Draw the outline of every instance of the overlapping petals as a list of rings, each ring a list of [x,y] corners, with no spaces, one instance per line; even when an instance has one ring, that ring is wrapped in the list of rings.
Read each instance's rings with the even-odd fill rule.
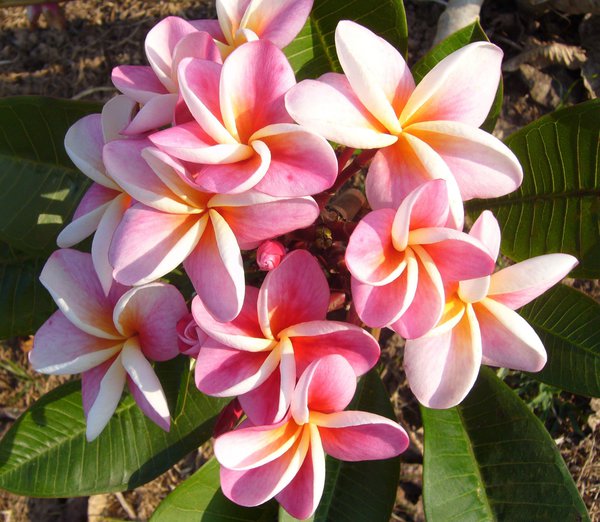
[[[39,277],[60,308],[36,333],[34,347],[29,356],[31,364],[37,371],[50,374],[68,374],[83,373],[83,403],[87,421],[87,437],[90,441],[99,435],[114,412],[126,381],[138,404],[147,416],[168,432],[170,424],[168,406],[161,386],[149,361],[165,361],[178,355],[176,324],[187,311],[184,299],[176,288],[170,285],[157,283],[131,289],[114,282],[106,295],[95,273],[91,255],[64,248],[52,254]]]
[[[577,263],[575,258],[566,254],[549,254],[530,259],[503,269],[487,277],[471,280],[463,280],[453,285],[446,298],[445,312],[438,325],[423,337],[406,341],[405,368],[411,388],[421,403],[433,408],[446,408],[456,405],[464,398],[475,382],[481,363],[532,372],[539,371],[546,363],[546,353],[541,341],[531,326],[513,310],[529,302],[563,278]],[[498,254],[500,239],[500,231],[496,220],[489,211],[485,211],[473,226],[471,235],[479,238],[494,255]]]
[[[375,327],[389,326],[405,338],[420,337],[436,325],[442,315],[444,304],[443,281],[485,276],[493,271],[494,260],[483,244],[466,234],[446,226],[449,218],[449,202],[444,180],[433,180],[422,185],[410,193],[397,210],[382,209],[371,212],[357,226],[350,238],[346,255],[346,263],[352,275],[352,290],[357,313],[367,325]]]
[[[320,192],[332,186],[337,173],[337,164],[334,152],[325,139],[294,124],[285,110],[284,95],[296,83],[293,72],[282,51],[265,40],[244,45],[231,54],[223,66],[206,60],[188,59],[182,61],[179,72],[180,92],[195,121],[182,123],[151,135],[150,139],[155,146],[176,158],[188,162],[192,181],[200,190],[216,193],[240,193],[253,188],[273,196],[305,196]]]
[[[356,411],[342,411],[353,397],[356,387],[356,375],[351,365],[341,355],[330,355],[312,362],[303,372],[293,393],[290,410],[286,417],[278,423],[262,426],[243,426],[218,438],[215,442],[215,453],[221,465],[221,484],[224,494],[237,503],[246,506],[257,506],[274,496],[293,517],[304,519],[310,517],[316,509],[322,494],[325,480],[325,453],[346,461],[373,460],[391,458],[404,451],[408,445],[408,436],[397,423],[375,414]]]
[[[199,299],[193,301],[192,312],[198,325],[209,337],[199,352],[196,368],[196,384],[201,391],[216,396],[241,395],[240,400],[249,418],[256,424],[277,422],[287,413],[297,376],[316,359],[333,354],[344,356],[356,375],[362,375],[377,363],[379,348],[375,339],[359,327],[345,323],[325,320],[329,301],[329,290],[327,282],[316,260],[307,251],[294,251],[286,256],[280,265],[268,274],[260,290],[248,286],[241,313],[232,321],[225,323],[214,319]]]
[[[317,81],[306,80],[291,89],[286,96],[286,105],[293,118],[302,125],[319,133],[329,140],[355,148],[380,148],[370,166],[366,183],[367,196],[372,209],[397,208],[401,201],[423,181],[440,178],[446,179],[452,200],[451,207],[457,225],[463,222],[458,208],[460,201],[476,197],[496,197],[515,190],[522,181],[522,170],[514,154],[498,140],[478,128],[483,123],[492,104],[500,78],[501,49],[486,42],[471,43],[440,61],[416,87],[408,67],[397,50],[367,29],[353,22],[341,21],[336,30],[336,48],[345,76],[327,74]]]

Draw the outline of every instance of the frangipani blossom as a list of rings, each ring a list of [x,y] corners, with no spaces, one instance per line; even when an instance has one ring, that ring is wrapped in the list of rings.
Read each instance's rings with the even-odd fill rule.
[[[404,366],[411,389],[421,403],[431,408],[449,408],[461,402],[472,387],[477,377],[481,363],[525,371],[534,372],[541,370],[546,361],[546,353],[541,341],[531,326],[514,310],[526,304],[566,276],[578,262],[573,256],[558,253],[535,257],[508,267],[484,278],[462,281],[453,285],[446,297],[446,304],[443,316],[436,327],[423,337],[406,342]],[[485,210],[474,225],[469,235],[479,239],[497,258],[500,242],[500,232],[498,224],[491,212]]]
[[[105,296],[93,267],[91,255],[73,250],[65,249],[53,253],[42,270],[40,280],[49,291],[59,308],[36,333],[33,348],[28,358],[36,371],[48,374],[82,374],[83,405],[87,421],[86,435],[88,440],[96,438],[107,424],[116,408],[126,382],[134,398],[144,413],[167,432],[170,426],[169,410],[162,387],[149,361],[165,361],[178,355],[176,323],[188,311],[184,299],[176,288],[168,284],[155,283],[131,289],[115,283]]]
[[[240,47],[230,55],[223,66],[207,60],[184,59],[179,68],[179,82],[182,96],[194,120],[151,134],[150,139],[154,145],[175,158],[188,162],[191,181],[201,190],[208,192],[237,194],[253,188],[271,196],[305,196],[318,193],[332,186],[337,175],[337,162],[334,151],[325,139],[293,123],[285,108],[284,95],[295,83],[294,74],[284,54],[269,41],[255,41]]]
[[[371,327],[387,326],[406,338],[420,337],[436,325],[442,314],[445,300],[443,282],[484,276],[493,272],[494,260],[483,244],[469,235],[447,226],[449,214],[448,194],[443,180],[432,180],[413,190],[402,202],[397,210],[382,209],[371,212],[361,220],[350,237],[346,254],[346,264],[352,276],[352,293],[356,310],[361,320]]]
[[[190,22],[178,17],[171,16],[164,19],[151,29],[146,38],[145,45],[146,55],[150,66],[123,65],[113,68],[112,79],[114,86],[141,106],[139,111],[124,133],[130,135],[145,133],[172,123],[176,106],[179,98],[179,88],[177,72],[179,63],[185,58],[197,58],[222,63],[220,52],[210,34],[199,30]]]
[[[270,41],[281,49],[288,45],[301,30],[308,17],[313,4],[313,0],[216,0],[216,8],[218,20],[197,20],[190,22],[196,27],[211,34],[220,50],[224,59],[236,48],[247,42],[254,41],[258,39]]]
[[[78,243],[97,231],[92,244],[92,259],[104,292],[108,293],[112,283],[112,268],[108,260],[108,251],[112,236],[125,211],[131,205],[131,198],[108,173],[104,165],[102,156],[104,144],[122,138],[119,133],[129,124],[136,104],[125,96],[116,96],[105,104],[101,114],[91,114],[79,120],[69,128],[65,137],[65,148],[73,163],[94,182],[81,200],[74,214],[72,222],[63,229],[57,239],[58,247],[67,248]]]
[[[110,258],[115,279],[125,285],[138,285],[147,283],[165,275],[182,263],[200,298],[213,316],[223,321],[231,320],[239,313],[244,299],[245,284],[241,250],[256,248],[260,242],[309,225],[317,218],[319,210],[314,200],[308,197],[299,198],[278,198],[255,192],[232,195],[213,194],[201,192],[187,183],[188,173],[183,165],[151,145],[149,140],[130,140],[107,143],[104,150],[104,161],[113,178],[138,202],[127,210],[115,233],[110,250]]]
[[[356,390],[356,378],[353,367],[340,355],[330,355],[312,362],[303,372],[293,393],[290,411],[280,423],[264,426],[255,426],[244,423],[237,429],[216,438],[214,446],[215,454],[221,465],[220,483],[224,494],[233,501],[244,506],[256,506],[274,497],[294,517],[305,520],[314,513],[322,496],[325,480],[325,454],[344,461],[378,460],[397,456],[407,448],[409,442],[407,434],[397,423],[376,414],[359,411],[341,411],[349,404]]]
[[[249,418],[256,424],[278,422],[286,414],[297,378],[314,360],[329,354],[337,354],[345,357],[356,375],[362,375],[376,364],[380,352],[378,342],[363,329],[347,323],[326,320],[330,294],[327,281],[314,257],[306,251],[298,250],[287,255],[278,267],[268,273],[260,290],[247,286],[244,305],[238,317],[227,323],[215,321],[197,297],[192,303],[192,312],[197,323],[208,336],[199,353],[196,365],[196,384],[202,392],[215,396],[231,396],[240,395],[239,400]]]
[[[372,209],[394,208],[418,185],[429,179],[441,178],[446,180],[451,197],[452,218],[460,226],[463,218],[459,199],[467,200],[476,197],[496,197],[514,191],[522,181],[522,170],[514,154],[498,140],[478,127],[483,123],[490,109],[500,80],[502,51],[494,45],[486,42],[471,43],[443,59],[416,85],[407,65],[399,52],[384,40],[354,22],[343,21],[338,24],[335,37],[337,53],[345,75],[329,73],[317,80],[303,80],[286,95],[286,108],[296,121],[332,141],[359,149],[379,149],[370,166],[366,182],[367,196]]]

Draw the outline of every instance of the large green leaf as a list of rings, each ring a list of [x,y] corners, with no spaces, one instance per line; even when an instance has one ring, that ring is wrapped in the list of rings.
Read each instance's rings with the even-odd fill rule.
[[[548,353],[548,362],[542,371],[530,375],[537,379],[574,393],[590,396],[600,396],[600,305],[595,300],[572,288],[559,284],[518,311],[537,331]]]
[[[109,424],[97,439],[89,443],[85,439],[85,426],[79,381],[70,382],[57,388],[44,396],[19,418],[0,442],[0,487],[19,494],[44,497],[58,497],[79,496],[134,488],[149,481],[165,471],[189,452],[198,447],[211,436],[214,418],[227,401],[205,397],[195,388],[187,359],[182,357],[172,361],[157,365],[157,372],[168,396],[173,419],[170,432],[167,433],[146,418],[129,395],[122,400]]]
[[[89,183],[88,179],[75,168],[65,152],[63,142],[67,130],[77,120],[87,114],[101,111],[101,106],[95,103],[37,97],[15,97],[0,99],[0,187],[0,239],[15,249],[38,255],[55,249],[55,238],[74,210]]]
[[[480,41],[489,41],[479,22],[480,21],[476,21],[454,33],[445,39],[432,49],[415,64],[411,71],[416,82],[420,82],[427,73],[436,65],[447,56],[470,43]],[[503,97],[503,83],[501,79],[493,104],[485,121],[481,127],[488,132],[492,131],[500,114]]]
[[[477,521],[532,521],[537,520],[576,521],[589,520],[585,506],[554,442],[542,424],[515,394],[490,369],[483,367],[474,388],[460,406],[446,410],[422,409],[425,437],[423,491],[425,511],[428,522],[458,520],[462,522]]]
[[[264,522],[276,520],[276,508],[274,503],[268,503],[262,507],[246,508],[236,505],[224,496],[219,486],[219,464],[214,458],[205,464],[193,475],[181,484],[159,505],[151,519],[151,522],[179,522],[183,520],[201,520],[205,522]]]
[[[50,295],[39,282],[39,274],[43,266],[45,259],[14,251],[7,244],[0,242],[0,339],[6,339],[18,335],[27,335],[36,330],[50,315],[56,308],[55,304]]]
[[[557,111],[535,121],[509,137],[505,142],[519,159],[524,168],[524,180],[519,190],[500,198],[470,202],[467,207],[474,215],[487,208],[493,211],[500,223],[503,233],[501,249],[506,256],[517,261],[552,252],[565,252],[576,256],[581,264],[572,271],[573,277],[600,278],[600,140],[600,100],[596,99]]]
[[[375,2],[369,2],[362,0],[315,0],[312,12],[305,26],[296,38],[285,50],[287,56],[296,74],[298,80],[309,78],[315,78],[326,72],[334,71],[341,72],[341,68],[336,54],[334,37],[337,24],[340,20],[352,20],[367,27],[399,49],[402,54],[406,55],[408,36],[406,18],[402,0],[379,0]]]

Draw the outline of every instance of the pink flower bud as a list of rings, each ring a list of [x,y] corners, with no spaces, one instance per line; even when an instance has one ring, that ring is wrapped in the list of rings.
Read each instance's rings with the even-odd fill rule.
[[[176,327],[178,336],[178,345],[180,353],[196,358],[203,343],[207,340],[208,336],[200,328],[195,321],[191,313],[189,313],[179,320]]]
[[[264,242],[258,247],[256,259],[259,269],[265,271],[269,271],[277,267],[286,254],[286,249],[279,241],[269,240]]]

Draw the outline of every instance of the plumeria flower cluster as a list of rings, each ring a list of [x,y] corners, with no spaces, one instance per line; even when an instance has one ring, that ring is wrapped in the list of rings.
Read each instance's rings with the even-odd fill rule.
[[[114,412],[126,381],[141,410],[166,431],[170,425],[168,405],[151,361],[164,361],[181,353],[194,359],[195,385],[206,395],[234,398],[223,414],[215,447],[224,495],[244,506],[257,506],[274,496],[293,517],[308,518],[315,512],[325,484],[325,454],[347,461],[392,458],[406,449],[409,437],[397,423],[373,413],[345,410],[354,395],[357,379],[376,366],[380,352],[377,340],[362,327],[389,328],[407,339],[404,362],[410,387],[422,404],[441,409],[457,405],[473,386],[481,363],[537,372],[545,363],[546,353],[535,332],[514,310],[540,294],[571,271],[577,260],[565,254],[544,255],[494,272],[501,234],[493,214],[484,212],[467,233],[463,231],[465,199],[503,196],[520,186],[523,171],[513,153],[501,142],[480,128],[491,107],[500,79],[501,50],[488,42],[471,43],[440,61],[417,85],[400,52],[371,31],[351,21],[340,21],[334,37],[342,71],[299,82],[281,49],[296,37],[312,8],[312,0],[217,0],[218,20],[164,19],[148,33],[144,47],[149,65],[116,66],[111,77],[120,94],[108,102],[101,113],[82,118],[68,131],[64,144],[75,165],[93,182],[57,243],[63,248],[51,256],[40,277],[60,308],[38,331],[30,360],[38,371],[55,374],[83,373],[83,400],[89,440],[98,436]],[[328,223],[326,204],[351,176],[367,166],[366,196],[370,209],[357,223]],[[195,290],[190,311],[176,287],[158,281],[182,264]],[[93,233],[91,255],[69,249]],[[330,320],[327,312],[347,308],[349,321]],[[247,284],[245,274],[249,269],[260,282],[260,288]],[[329,244],[324,224],[331,225]]]

